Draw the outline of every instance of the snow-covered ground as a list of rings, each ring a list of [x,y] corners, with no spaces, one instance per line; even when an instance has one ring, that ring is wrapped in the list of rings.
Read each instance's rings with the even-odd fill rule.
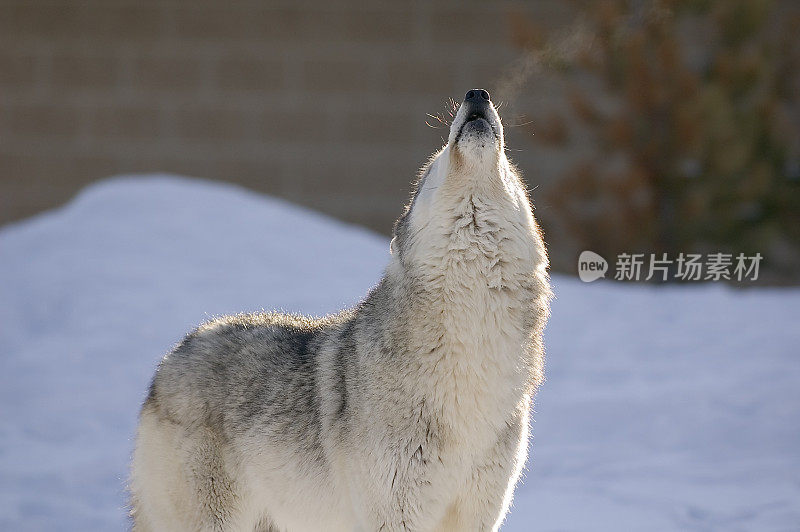
[[[116,178],[90,187],[62,209],[0,229],[0,530],[106,531],[126,528],[124,485],[138,409],[157,361],[189,328],[212,315],[271,307],[320,315],[354,303],[378,280],[389,253],[386,239],[281,202],[221,184],[164,176]],[[626,286],[603,281],[588,284],[555,275],[556,298],[546,335],[548,379],[537,397],[531,462],[504,530],[727,530],[799,530],[800,520],[800,291],[769,289],[735,290],[719,285],[672,287]]]

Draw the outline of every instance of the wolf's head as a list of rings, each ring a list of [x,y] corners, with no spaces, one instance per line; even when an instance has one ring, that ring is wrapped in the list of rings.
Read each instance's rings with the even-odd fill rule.
[[[452,122],[447,145],[435,154],[423,168],[412,201],[395,225],[391,251],[399,257],[425,257],[439,252],[453,243],[453,237],[472,227],[473,233],[485,233],[489,227],[533,227],[533,219],[525,190],[513,167],[505,156],[503,126],[487,91],[479,88],[468,91]]]
[[[454,118],[450,130],[448,141],[448,146],[453,156],[463,158],[465,163],[469,165],[479,165],[495,163],[504,146],[503,129],[500,119],[487,91],[483,89],[473,89],[468,91]]]

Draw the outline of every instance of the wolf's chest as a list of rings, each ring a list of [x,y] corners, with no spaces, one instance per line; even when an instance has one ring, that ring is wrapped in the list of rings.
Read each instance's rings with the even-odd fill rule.
[[[516,409],[525,394],[530,370],[527,366],[528,334],[524,326],[525,303],[517,298],[518,294],[499,288],[491,288],[485,285],[465,293],[443,290],[439,300],[442,305],[431,305],[429,317],[430,351],[424,358],[425,373],[429,380],[422,388],[432,411],[440,418],[438,424],[450,435],[449,439],[457,442],[470,441],[473,449],[481,449],[493,444],[509,417]]]
[[[536,300],[534,276],[538,258],[536,242],[530,229],[512,208],[504,210],[475,196],[467,196],[449,206],[447,213],[429,226],[424,253],[418,254],[419,293],[423,294],[415,307],[425,319],[417,321],[418,345],[426,347],[423,359],[431,381],[425,390],[442,424],[456,440],[472,442],[475,449],[492,444],[524,397],[531,370],[528,354],[531,324]]]

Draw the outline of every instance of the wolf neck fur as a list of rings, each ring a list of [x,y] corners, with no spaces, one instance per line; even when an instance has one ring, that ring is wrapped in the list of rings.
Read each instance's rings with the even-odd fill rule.
[[[449,411],[453,426],[467,427],[476,423],[502,426],[503,420],[530,391],[531,373],[527,346],[530,336],[530,314],[535,303],[533,275],[537,265],[537,252],[532,227],[524,227],[530,217],[526,198],[504,159],[492,165],[475,165],[451,156],[448,171],[418,206],[424,213],[411,212],[413,229],[402,262],[393,266],[399,303],[396,308],[403,314],[398,320],[407,324],[406,337],[412,339],[408,354],[427,370],[435,384],[425,391],[444,413]]]

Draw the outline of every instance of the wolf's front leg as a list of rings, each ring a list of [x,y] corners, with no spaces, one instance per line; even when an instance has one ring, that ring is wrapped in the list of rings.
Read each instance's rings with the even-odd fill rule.
[[[426,532],[436,530],[447,509],[447,502],[431,489],[422,489],[400,490],[395,492],[391,501],[386,501],[385,505],[377,504],[368,509],[362,520],[361,529],[372,531],[376,530],[382,532]]]
[[[365,531],[398,532],[428,532],[436,530],[453,499],[456,484],[451,473],[438,458],[426,456],[424,451],[418,451],[410,457],[406,456],[395,462],[390,470],[386,470],[384,474],[363,476],[358,488],[352,494],[353,501],[358,509],[360,529]]]
[[[510,505],[514,489],[527,455],[527,444],[528,420],[526,411],[512,422],[500,436],[496,445],[476,463],[466,487],[457,497],[438,529],[442,532],[471,531],[497,531],[505,518]]]

